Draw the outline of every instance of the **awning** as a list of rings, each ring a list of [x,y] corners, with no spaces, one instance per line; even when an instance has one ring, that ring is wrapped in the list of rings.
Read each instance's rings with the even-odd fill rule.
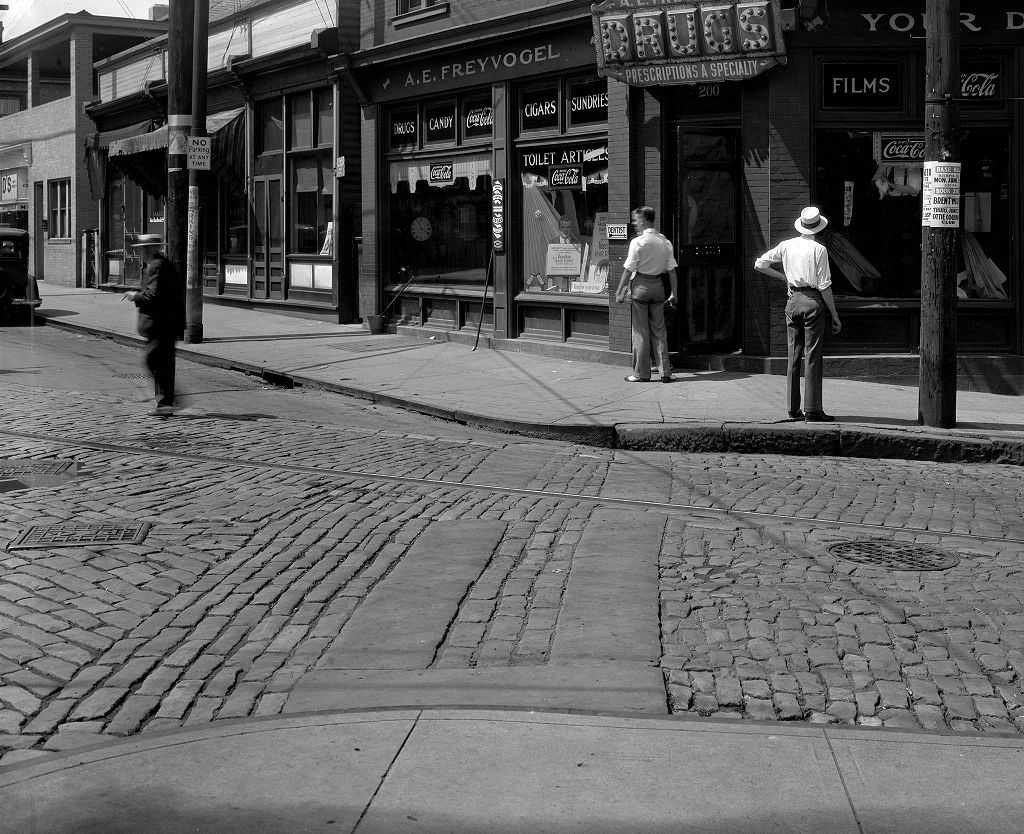
[[[102,148],[109,148],[112,143],[128,138],[145,134],[153,129],[153,120],[147,120],[124,127],[95,133],[87,136],[87,146]]]
[[[168,142],[166,125],[134,135],[113,139],[108,146],[109,163],[151,194],[162,195],[166,194],[166,150]],[[244,187],[244,106],[210,114],[206,121],[207,132],[212,138],[212,169],[232,187]]]
[[[107,151],[112,143],[149,132],[154,124],[151,119],[124,127],[106,131],[97,132],[86,137],[84,158],[92,199],[97,200],[103,196],[106,187],[107,167]]]
[[[138,135],[130,136],[112,141],[109,146],[109,155],[113,157],[139,153],[155,150],[166,149],[168,144],[167,127],[164,125],[154,130]],[[206,132],[212,136],[245,110],[241,107],[208,115],[206,121]]]

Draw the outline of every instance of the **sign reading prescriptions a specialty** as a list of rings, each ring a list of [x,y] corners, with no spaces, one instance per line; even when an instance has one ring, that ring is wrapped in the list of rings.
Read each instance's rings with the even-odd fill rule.
[[[678,0],[604,0],[591,6],[599,74],[636,86],[698,84],[751,78],[786,60],[778,0],[720,0],[716,2],[679,4]]]
[[[923,166],[922,211],[922,226],[936,228],[960,228],[960,197],[961,163],[930,161],[926,161]]]

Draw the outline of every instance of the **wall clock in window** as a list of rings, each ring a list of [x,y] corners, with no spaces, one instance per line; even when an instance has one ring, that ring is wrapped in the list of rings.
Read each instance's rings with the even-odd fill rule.
[[[432,235],[432,225],[428,218],[421,216],[416,218],[412,221],[411,228],[411,234],[416,241],[425,241]]]

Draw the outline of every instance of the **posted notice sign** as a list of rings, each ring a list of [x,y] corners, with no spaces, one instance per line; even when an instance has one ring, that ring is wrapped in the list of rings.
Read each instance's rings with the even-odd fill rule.
[[[960,203],[961,163],[930,161],[925,161],[923,164],[922,201],[922,226],[937,228],[958,228],[960,224]]]
[[[188,150],[188,170],[211,170],[211,137],[207,136],[190,136]]]

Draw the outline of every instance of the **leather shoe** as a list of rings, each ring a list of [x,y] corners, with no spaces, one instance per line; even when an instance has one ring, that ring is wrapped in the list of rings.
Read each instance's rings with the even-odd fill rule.
[[[788,414],[789,418],[793,420],[803,420],[805,416],[803,410],[798,410],[794,411],[789,411]]]
[[[804,412],[804,418],[805,422],[834,422],[836,418],[821,411],[817,412]]]
[[[662,376],[661,378],[661,382],[664,383],[672,383],[674,378],[670,375],[666,375],[668,376]]]
[[[623,378],[627,382],[650,382],[650,378],[640,378],[633,375],[630,375]]]

